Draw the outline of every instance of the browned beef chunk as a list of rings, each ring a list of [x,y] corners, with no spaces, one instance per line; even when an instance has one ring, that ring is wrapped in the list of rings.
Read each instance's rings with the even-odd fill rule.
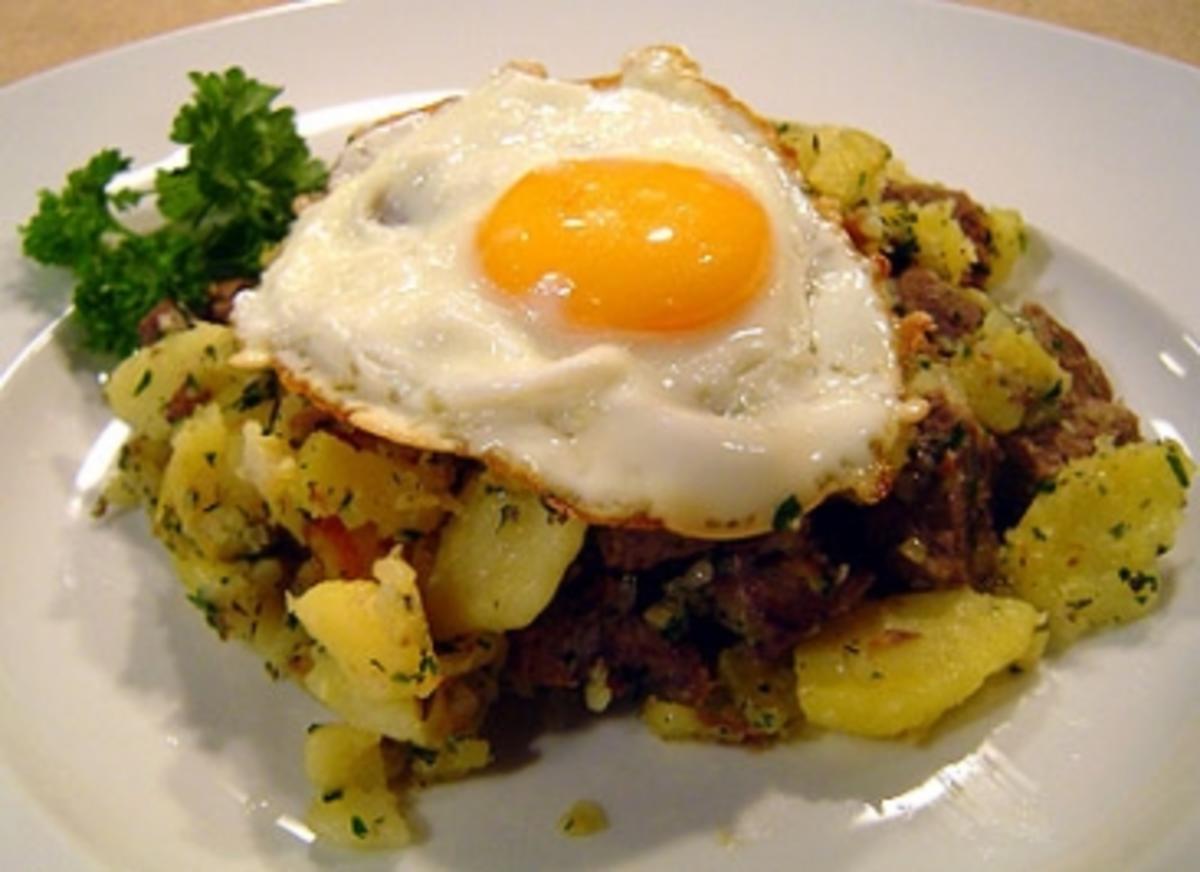
[[[211,393],[207,390],[200,387],[191,380],[187,380],[179,387],[166,404],[164,412],[167,421],[173,424],[190,417],[198,407],[208,402],[211,398]]]
[[[162,300],[143,316],[138,325],[139,342],[143,346],[151,345],[170,333],[187,329],[192,323],[192,317],[172,300]],[[245,278],[234,278],[213,282],[208,289],[207,309],[198,314],[205,319],[221,323],[229,323],[232,313],[234,297],[243,290],[253,285],[253,281]]]
[[[1071,396],[1082,399],[1086,398],[1111,401],[1113,397],[1111,386],[1101,366],[1090,355],[1082,341],[1037,303],[1025,303],[1020,311],[1041,345],[1056,358],[1060,366],[1072,375]]]
[[[255,283],[252,279],[237,277],[213,282],[208,289],[208,308],[205,315],[208,319],[220,323],[229,323],[233,312],[234,298],[243,290],[250,287]]]
[[[990,273],[993,254],[991,232],[988,224],[986,210],[963,191],[945,188],[934,183],[890,183],[883,193],[884,199],[920,204],[950,199],[954,204],[952,216],[958,223],[967,237],[975,244],[979,259],[964,280],[966,284],[977,287],[983,287]]]
[[[991,506],[993,478],[1001,457],[995,438],[965,409],[955,407],[942,397],[931,397],[931,411],[920,424],[908,452],[908,457],[890,495],[880,504],[865,510],[867,537],[871,548],[885,556],[885,567],[902,586],[917,589],[933,589],[967,585],[986,587],[994,576],[998,543]]]
[[[1139,440],[1138,422],[1136,416],[1120,404],[1091,398],[1073,399],[1063,401],[1063,414],[1059,420],[1032,429],[1017,431],[1003,438],[1005,456],[1018,474],[1026,490],[1030,490],[1042,482],[1054,477],[1069,460],[1094,453],[1097,439],[1105,436],[1113,438],[1114,445]]]
[[[169,334],[187,329],[190,325],[188,318],[176,304],[169,300],[162,300],[149,310],[140,320],[137,327],[139,342],[143,346],[150,346]]]
[[[609,644],[610,658],[605,661],[610,670],[609,687],[617,697],[622,697],[642,687],[666,699],[699,706],[713,689],[712,675],[698,647],[692,644],[668,642],[664,635],[642,619],[619,622],[614,628]]]
[[[768,659],[780,657],[833,617],[850,609],[862,599],[872,584],[873,576],[846,563],[834,563],[806,528],[799,532],[762,537],[729,547],[716,562],[712,590],[719,620],[746,640]]]
[[[510,635],[509,676],[518,688],[575,688],[584,684],[595,661],[603,660],[609,675],[609,686],[617,696],[640,691],[695,705],[701,704],[714,687],[713,660],[718,650],[742,638],[768,658],[780,657],[832,616],[847,610],[864,596],[873,577],[831,560],[808,531],[773,534],[732,543],[699,542],[668,534],[598,528],[550,606],[529,628]],[[673,618],[666,624],[649,620],[648,609],[665,607]]]
[[[552,603],[529,628],[510,634],[510,651],[507,663],[507,674],[517,688],[527,692],[540,688],[570,689],[583,686],[594,663],[603,660],[609,676],[608,685],[618,699],[641,689],[675,701],[699,705],[711,690],[713,678],[697,647],[685,641],[673,640],[646,621],[639,610],[638,578],[630,574],[617,575],[605,572],[601,566],[576,566]]]
[[[949,340],[958,340],[976,330],[984,320],[984,308],[961,290],[947,282],[929,269],[913,266],[905,270],[895,282],[896,306],[900,315],[907,315],[916,312],[924,312],[933,319],[937,338]]]
[[[611,569],[622,572],[640,572],[663,564],[695,557],[712,549],[714,543],[710,541],[685,537],[660,530],[640,530],[612,528],[596,528],[592,533],[604,564]]]
[[[1025,509],[1040,483],[1054,477],[1069,460],[1093,454],[1098,438],[1109,437],[1118,445],[1140,439],[1137,417],[1113,397],[1111,386],[1102,368],[1090,355],[1081,340],[1038,305],[1029,302],[1021,310],[1039,342],[1072,377],[1071,388],[1058,399],[1058,415],[1032,426],[1024,427],[1001,438],[1006,459],[1001,492],[1001,512],[1005,521],[1015,521]]]

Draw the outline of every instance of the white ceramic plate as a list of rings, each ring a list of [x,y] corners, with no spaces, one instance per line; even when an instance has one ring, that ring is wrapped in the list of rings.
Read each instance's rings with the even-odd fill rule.
[[[764,112],[861,125],[887,138],[917,173],[961,184],[985,201],[1018,205],[1039,232],[1037,283],[1050,304],[1091,343],[1150,427],[1200,449],[1200,295],[1194,294],[1194,208],[1200,200],[1200,74],[1190,68],[1068,33],[939,4],[902,2],[710,4],[659,2],[575,4],[531,1],[515,3],[309,5],[156,40],[30,80],[1,92],[0,361],[16,361],[0,386],[0,550],[7,564],[0,587],[0,866],[6,869],[299,869],[340,865],[346,859],[309,847],[292,830],[308,799],[299,764],[304,728],[320,711],[291,686],[269,684],[248,652],[218,644],[180,594],[165,559],[135,516],[96,528],[87,516],[89,488],[112,455],[115,438],[91,373],[58,332],[41,332],[65,306],[67,282],[21,262],[13,228],[33,210],[35,193],[104,145],[117,145],[147,163],[166,156],[168,119],[189,91],[184,72],[239,63],[266,81],[282,83],[320,149],[329,154],[348,125],[374,114],[394,96],[469,86],[505,59],[539,57],[557,74],[580,75],[611,69],[624,50],[653,41],[683,42],[721,80]],[[1183,868],[1200,845],[1200,571],[1193,560],[1200,535],[1195,511],[1185,528],[1168,607],[1147,622],[1086,642],[1023,682],[973,704],[925,745],[873,744],[829,737],[766,753],[659,743],[633,723],[610,720],[538,741],[536,764],[429,792],[418,801],[432,838],[404,855],[354,861],[357,869],[725,868]],[[591,840],[567,841],[554,832],[557,814],[581,796],[601,800],[613,827]]]

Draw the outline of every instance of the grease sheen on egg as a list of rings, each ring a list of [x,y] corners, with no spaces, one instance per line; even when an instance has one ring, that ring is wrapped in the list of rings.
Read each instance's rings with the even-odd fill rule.
[[[475,456],[498,465],[598,522],[657,524],[685,534],[715,537],[748,535],[769,530],[776,507],[792,495],[809,508],[834,491],[874,495],[887,471],[882,460],[905,415],[890,321],[869,265],[854,251],[844,233],[818,216],[769,126],[704,78],[682,51],[655,47],[630,55],[618,76],[589,83],[560,82],[517,68],[504,69],[473,93],[371,134],[355,145],[354,171],[341,173],[327,197],[305,210],[258,289],[238,297],[234,323],[251,357],[270,359],[292,383],[364,429],[403,443]]]

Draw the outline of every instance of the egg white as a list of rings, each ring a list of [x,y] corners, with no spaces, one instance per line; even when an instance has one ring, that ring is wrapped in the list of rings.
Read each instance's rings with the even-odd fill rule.
[[[769,530],[777,507],[791,496],[809,508],[834,491],[876,492],[887,471],[881,459],[906,414],[891,322],[870,265],[856,253],[843,232],[816,215],[789,161],[760,120],[702,77],[686,54],[657,47],[631,55],[616,78],[590,83],[559,82],[521,69],[507,68],[470,94],[356,147],[329,195],[305,211],[257,290],[238,297],[233,320],[249,353],[269,359],[292,381],[361,427],[397,441],[475,456],[504,467],[596,521],[658,524],[684,534],[721,538]],[[482,217],[503,192],[530,170],[559,161],[605,157],[668,161],[703,168],[736,180],[764,206],[775,238],[769,284],[752,304],[719,328],[679,336],[609,334],[565,328],[550,307],[525,307],[492,290],[479,267],[472,239]]]

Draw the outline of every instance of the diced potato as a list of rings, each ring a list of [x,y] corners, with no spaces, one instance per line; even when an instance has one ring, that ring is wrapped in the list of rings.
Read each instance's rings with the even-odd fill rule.
[[[282,436],[264,433],[261,427],[253,423],[245,425],[246,452],[241,472],[268,501],[273,516],[297,538],[305,538],[307,525],[312,519],[336,518],[349,530],[372,524],[379,537],[386,539],[429,532],[441,522],[450,481],[448,464],[425,463],[381,442],[376,449],[358,448],[324,431],[313,432],[295,452]]]
[[[1038,494],[1018,525],[1007,534],[1003,568],[1016,594],[1049,614],[1053,645],[1063,645],[1092,628],[1134,620],[1153,608],[1159,597],[1161,584],[1156,558],[1171,547],[1182,516],[1194,464],[1176,443],[1139,443],[1104,449],[1093,456],[1072,461]]]
[[[236,339],[231,328],[202,322],[191,329],[169,335],[153,345],[139,350],[122,362],[111,374],[105,386],[105,395],[113,412],[138,432],[163,440],[171,433],[172,425],[166,412],[169,403],[182,391],[191,391],[196,397],[213,398],[245,380],[246,376],[228,365],[228,359],[235,347]]]
[[[181,425],[171,441],[172,453],[164,471],[155,518],[156,533],[175,551],[185,553],[190,549],[198,556],[221,560],[235,559],[261,550],[271,539],[266,505],[256,491],[237,474],[241,448],[239,431],[228,427],[216,404],[208,404]]]
[[[238,474],[258,491],[267,504],[273,521],[287,529],[297,538],[302,536],[305,520],[291,500],[290,493],[298,473],[294,451],[285,438],[275,433],[266,433],[257,422],[244,422],[241,432],[243,447]]]
[[[448,733],[430,724],[425,709],[425,700],[414,696],[380,696],[374,693],[374,689],[355,682],[332,659],[317,652],[310,669],[303,675],[302,683],[306,690],[327,707],[352,724],[387,736],[398,741],[412,742],[425,747],[436,747],[445,739]]]
[[[1015,264],[1026,249],[1027,239],[1023,218],[1017,210],[995,208],[987,211],[987,222],[991,237],[992,256],[989,275],[986,284],[990,289],[1004,282],[1011,273]]]
[[[1044,349],[1030,332],[1020,329],[997,308],[989,312],[979,330],[968,340],[963,352],[953,363],[953,372],[973,411],[982,423],[995,433],[1009,433],[1035,416],[1052,410],[1057,399],[1070,389],[1071,375],[1060,368],[1055,358]]]
[[[461,779],[473,772],[488,766],[492,759],[490,746],[487,740],[478,738],[451,738],[439,749],[426,749],[410,747],[410,763],[413,775],[421,785]]]
[[[379,699],[429,696],[440,682],[439,669],[414,572],[397,551],[375,564],[373,571],[378,580],[332,580],[319,583],[291,602],[291,611],[353,684],[361,688],[364,696]]]
[[[819,153],[820,140],[817,126],[794,121],[782,121],[777,123],[777,128],[781,141],[795,153],[799,169],[806,174],[811,168]]]
[[[225,639],[234,638],[247,642],[265,661],[270,672],[277,676],[289,671],[292,660],[311,645],[308,635],[289,618],[284,599],[283,589],[284,570],[279,560],[271,558],[236,561],[216,561],[198,557],[185,556],[175,558],[175,568],[188,594],[188,600],[204,613],[206,621]]]
[[[194,410],[210,402],[214,403],[233,421],[255,419],[267,424],[281,415],[280,389],[273,371],[236,368],[229,363],[236,348],[236,338],[230,327],[202,322],[187,330],[167,335],[155,344],[139,350],[122,362],[110,376],[105,387],[105,394],[114,412],[139,434],[161,440],[168,438],[172,430]],[[308,405],[301,398],[292,397],[293,406]]]
[[[118,461],[118,474],[107,483],[104,494],[104,501],[117,508],[127,508],[139,504],[153,507],[158,499],[163,474],[171,454],[170,442],[166,439],[155,439],[139,433],[132,433],[122,448]]]
[[[1026,602],[984,594],[966,589],[908,594],[871,602],[826,627],[819,635],[797,647],[795,659],[799,705],[806,719],[820,727],[870,737],[887,737],[928,728],[946,712],[976,693],[989,676],[1020,661],[1027,666],[1042,616]]]
[[[527,626],[550,602],[566,569],[581,548],[587,525],[576,519],[567,517],[547,506],[532,492],[502,484],[487,472],[474,479],[464,491],[462,512],[446,524],[431,574],[424,582],[425,603],[435,637],[443,640],[467,632],[511,630]]]
[[[363,687],[350,681],[331,658],[318,655],[303,679],[303,686],[325,705],[352,724],[425,749],[442,749],[451,741],[462,741],[479,729],[490,702],[496,696],[496,679],[490,672],[483,671],[443,682],[430,697],[376,697],[363,692]]]
[[[321,582],[290,602],[293,613],[318,644],[311,654],[312,665],[302,682],[315,697],[351,723],[399,740],[430,748],[439,747],[447,737],[474,729],[481,706],[468,689],[453,682],[446,686],[433,646],[413,571],[397,553],[375,563],[374,572],[379,581],[337,580]]]
[[[326,844],[358,850],[394,850],[411,844],[414,839],[413,832],[395,796],[385,789],[371,791],[351,787],[328,792],[315,798],[310,806],[304,822]]]
[[[667,701],[651,696],[642,707],[641,716],[646,725],[657,735],[664,740],[673,741],[689,740],[694,741],[711,741],[714,737],[714,729],[702,720],[698,711],[694,708],[685,704]]]
[[[878,225],[876,235],[886,242],[889,250],[907,249],[916,252],[915,230],[916,216],[906,203],[896,200],[884,200],[872,209],[872,213],[877,217]]]
[[[387,774],[380,745],[381,738],[379,734],[347,724],[336,723],[313,726],[304,744],[305,770],[310,783],[321,792],[349,786],[371,789],[386,786]]]
[[[332,844],[359,849],[393,849],[412,842],[412,832],[400,806],[399,798],[388,788],[388,774],[381,748],[379,735],[344,724],[318,726],[310,732],[305,747],[306,772],[317,793],[306,817],[307,824],[318,836]]]
[[[951,199],[909,206],[915,216],[912,227],[916,246],[915,259],[918,264],[932,270],[952,284],[961,284],[968,271],[980,259],[974,243],[967,235],[953,215],[955,205]]]
[[[442,512],[439,496],[424,487],[418,470],[411,464],[401,464],[396,458],[372,451],[358,449],[328,433],[315,432],[305,442],[296,456],[297,474],[291,482],[290,491],[294,505],[312,517],[338,516],[349,529],[373,522],[384,537],[391,537],[406,529],[424,532],[431,529],[441,520]]]
[[[590,800],[578,800],[559,818],[558,827],[563,834],[572,837],[586,837],[602,832],[608,828],[608,817],[603,807],[597,802]]]
[[[817,194],[833,198],[844,209],[862,201],[878,199],[884,176],[884,171],[891,157],[891,151],[887,145],[869,134],[853,128],[826,126],[815,127],[788,122],[780,128],[782,140],[796,151],[800,168],[810,186]]]
[[[607,710],[613,699],[613,694],[609,682],[609,675],[607,665],[603,659],[597,659],[589,669],[584,689],[584,702],[587,709],[594,713],[601,713]]]

